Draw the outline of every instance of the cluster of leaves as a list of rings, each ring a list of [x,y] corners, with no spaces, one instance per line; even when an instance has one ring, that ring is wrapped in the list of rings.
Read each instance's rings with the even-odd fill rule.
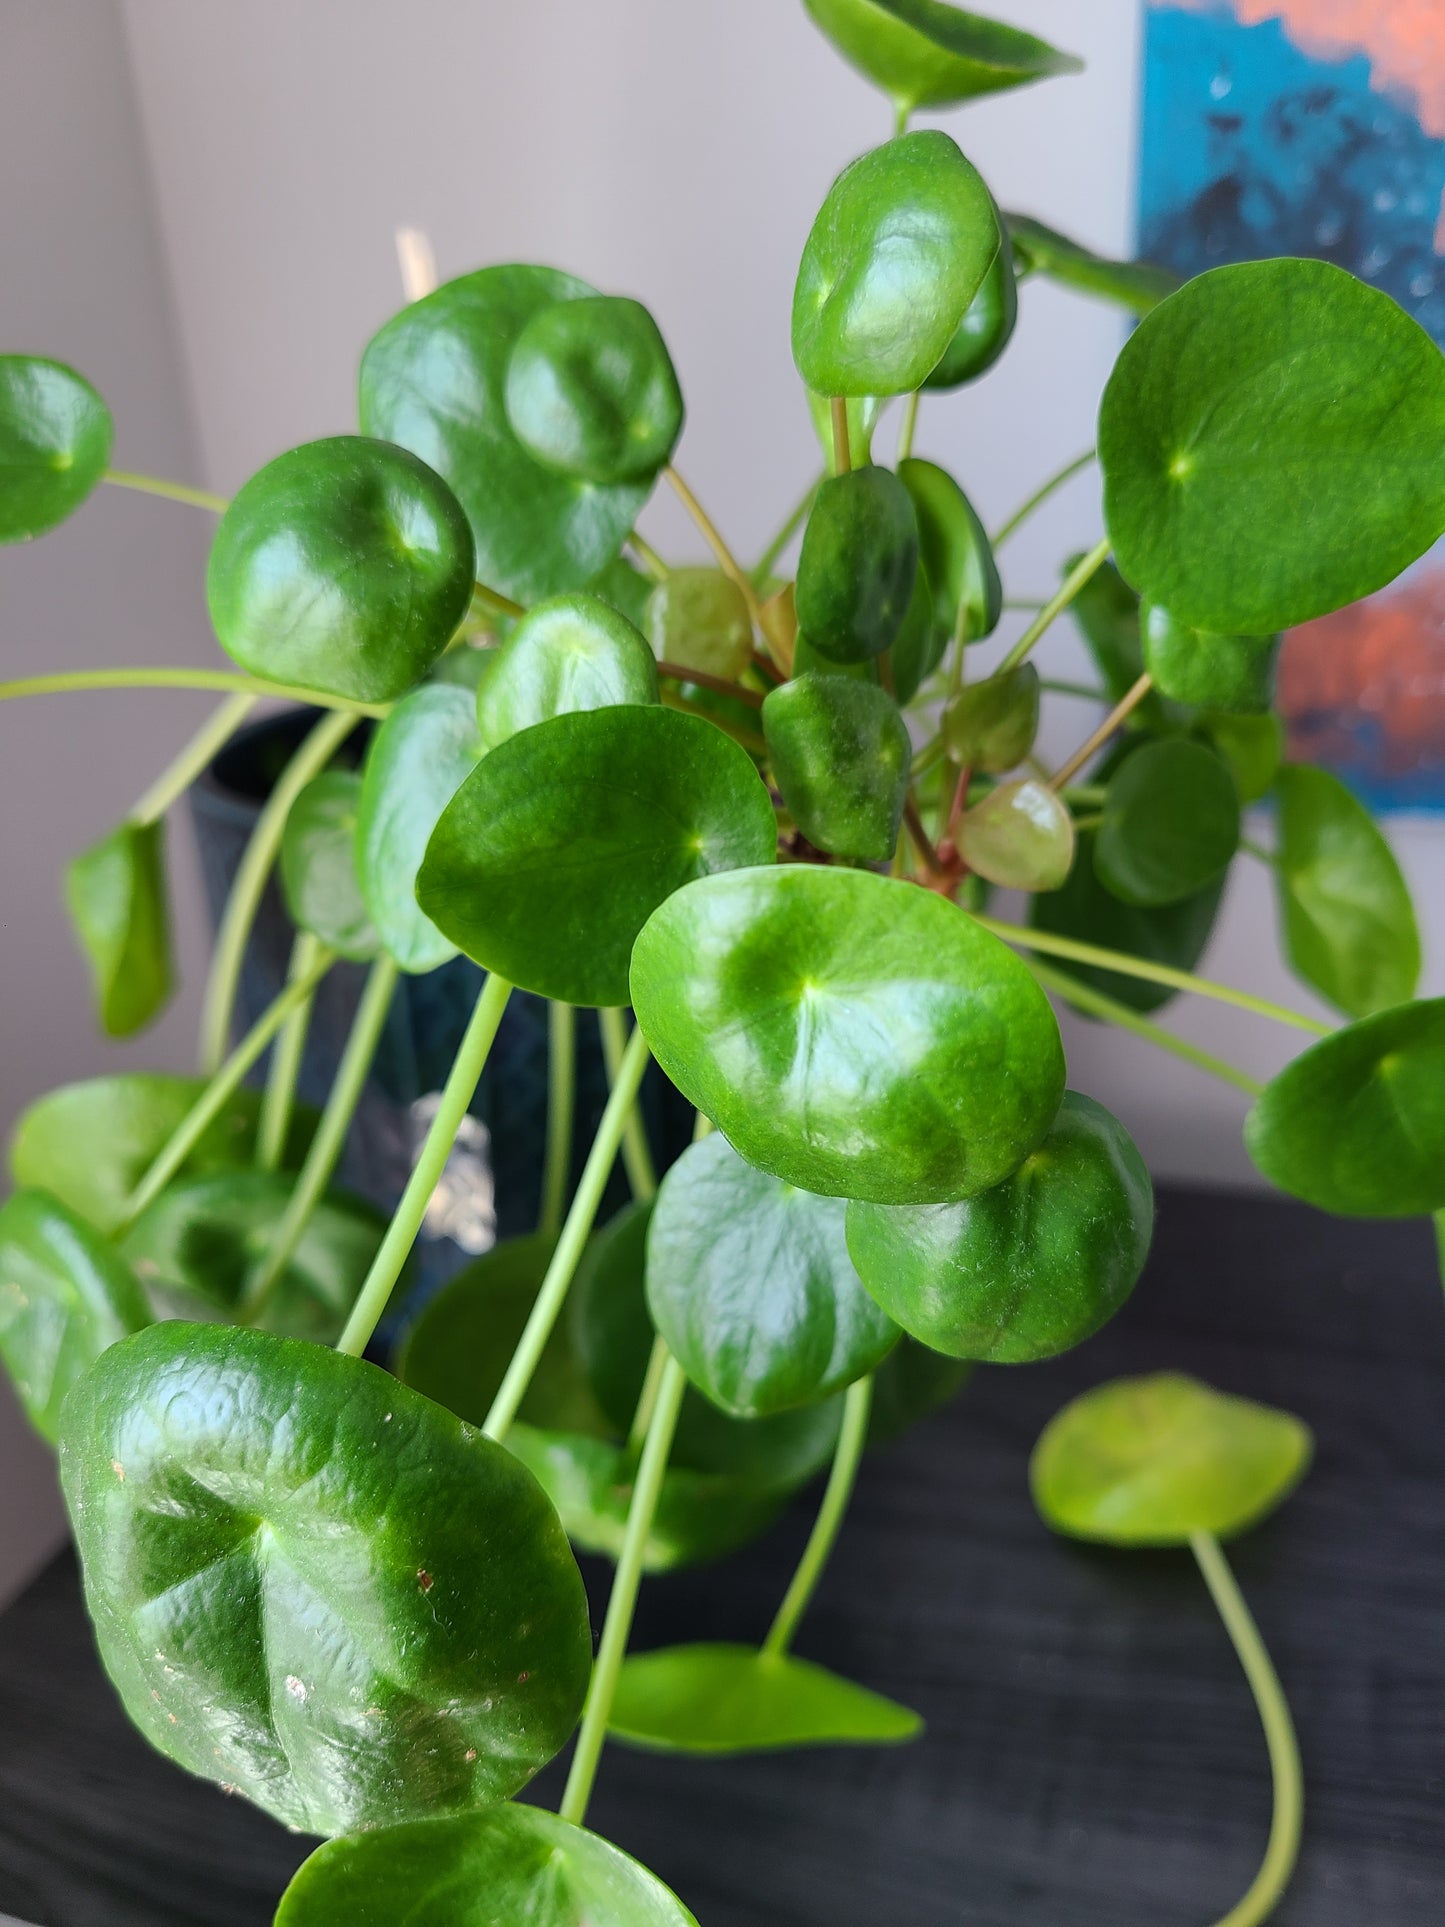
[[[249,676],[375,723],[361,768],[326,764],[343,735],[320,734],[288,772],[273,854],[303,943],[294,984],[215,1080],[115,1076],[50,1094],[21,1120],[0,1225],[0,1351],[38,1428],[57,1443],[102,1656],[134,1720],[165,1753],[329,1841],[300,1872],[277,1921],[498,1920],[681,1923],[692,1917],[650,1874],[580,1827],[588,1784],[560,1819],[511,1802],[583,1714],[633,1743],[690,1751],[908,1738],[916,1716],[787,1652],[862,1449],[946,1399],[975,1363],[1026,1365],[1083,1343],[1123,1306],[1145,1266],[1154,1208],[1146,1165],[1118,1119],[1066,1085],[1061,1034],[1043,986],[1133,1028],[1185,983],[1209,940],[1248,806],[1273,800],[1283,945],[1295,972],[1347,1018],[1258,1095],[1246,1143],[1269,1179],[1326,1210],[1384,1217],[1445,1209],[1445,1004],[1414,1002],[1420,944],[1404,879],[1366,811],[1326,772],[1286,762],[1270,696],[1279,632],[1388,582],[1445,529],[1445,363],[1398,307],[1333,267],[1291,260],[1215,271],[1182,288],[999,209],[954,140],[907,117],[1076,66],[1032,37],[931,0],[805,0],[822,29],[898,106],[900,133],[839,175],[804,246],[792,317],[793,350],[834,469],[813,494],[793,577],[743,571],[697,509],[720,566],[668,569],[634,534],[639,511],[670,466],[685,414],[670,354],[647,310],[549,268],[501,265],[464,276],[402,310],[363,354],[358,432],[288,451],[252,477],[221,517],[206,584],[217,639]],[[624,1079],[566,1221],[486,1253],[414,1319],[388,1373],[360,1358],[415,1233],[328,1186],[395,973],[427,973],[457,953],[563,1007],[633,1008],[641,1044],[714,1130],[600,1232],[592,1224],[627,1109]],[[982,676],[970,664],[1005,609],[996,549],[959,481],[910,451],[918,397],[967,388],[1006,352],[1029,275],[1111,300],[1141,319],[1103,396],[1099,447],[1107,533],[1024,637]],[[1052,1527],[1117,1545],[1195,1543],[1242,1531],[1286,1496],[1309,1459],[1299,1423],[1169,1377],[1105,1388],[1064,1412],[1038,1446],[1034,1494]],[[618,1599],[641,1572],[722,1555],[761,1529],[832,1458],[818,1542],[765,1647],[688,1647],[626,1660],[605,1641],[596,1670],[573,1545],[619,1558]],[[170,993],[162,812],[154,800],[72,865],[68,895],[109,1033],[140,1029]],[[0,358],[0,538],[29,539],[65,519],[107,472],[111,418],[89,383],[52,361]],[[369,964],[372,997],[322,1119],[238,1086],[335,957]],[[1044,688],[1029,651],[1070,604],[1096,664],[1111,726],[1053,776],[1033,756]],[[484,1001],[454,1076],[464,1107],[502,1004]],[[992,884],[1029,893],[1031,928],[990,927],[980,907]],[[912,396],[897,464],[869,459],[883,405]]]

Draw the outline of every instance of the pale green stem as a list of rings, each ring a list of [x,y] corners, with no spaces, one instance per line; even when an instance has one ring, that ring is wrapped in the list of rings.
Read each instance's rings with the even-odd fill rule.
[[[1057,619],[1071,604],[1107,559],[1111,545],[1107,536],[1085,556],[1066,579],[1059,591],[1044,608],[1005,657],[995,673],[1002,675],[1020,664]]]
[[[901,136],[907,131],[911,117],[912,107],[898,100],[895,104],[894,133],[895,138]]]
[[[1153,685],[1152,673],[1144,671],[1122,698],[1053,776],[1044,778],[1057,790],[1062,790],[1090,763],[1095,755],[1151,692]]]
[[[299,746],[260,813],[237,870],[217,935],[203,1009],[200,1054],[202,1072],[210,1074],[224,1057],[245,950],[280,845],[291,808],[306,785],[323,770],[357,724],[357,711],[350,706],[319,721]]]
[[[160,819],[205,769],[254,707],[256,696],[238,692],[228,697],[193,736],[133,807],[129,820],[136,825],[148,825]]]
[[[818,476],[812,482],[750,573],[755,584],[761,585],[769,576],[795,534],[807,518],[823,481],[827,477]]]
[[[1069,696],[1106,705],[1110,700],[1108,692],[1101,688],[1057,678],[1041,678],[1039,685],[1041,691]]]
[[[1242,836],[1239,842],[1240,849],[1271,869],[1277,868],[1279,860],[1275,853],[1250,839]]]
[[[524,605],[478,581],[473,582],[473,603],[492,612],[516,620],[528,613]]]
[[[633,1421],[629,1431],[627,1445],[629,1452],[638,1452],[645,1441],[670,1355],[664,1339],[658,1334],[654,1340]]]
[[[253,697],[269,696],[301,702],[319,708],[345,711],[348,715],[382,717],[389,713],[389,705],[355,704],[343,698],[232,672],[159,667],[97,669],[41,675],[0,682],[0,702],[50,694],[109,690],[134,690],[153,689],[243,692]]]
[[[921,400],[921,390],[915,389],[907,399],[901,424],[896,457],[898,464],[912,457]]]
[[[1257,1098],[1264,1087],[1260,1083],[1232,1065],[1153,1022],[1121,1002],[1033,959],[1028,960],[1030,969],[1040,984],[1076,1008],[1136,1035]]]
[[[580,1826],[585,1819],[635,1613],[649,1537],[664,1479],[686,1383],[681,1367],[668,1358],[641,1457],[622,1544],[577,1743],[559,1810],[560,1817]]]
[[[575,1103],[576,1065],[576,1011],[571,1005],[555,1002],[549,1003],[548,1097],[547,1137],[538,1230],[539,1234],[554,1241],[560,1229],[570,1174]]]
[[[477,1000],[413,1171],[335,1349],[350,1356],[361,1356],[383,1316],[454,1145],[456,1134],[473,1098],[514,986],[494,973],[488,977]]]
[[[635,1199],[650,1199],[657,1191],[657,1176],[640,1110],[635,1104],[626,1119],[622,1147],[622,1157],[631,1190]],[[603,1052],[609,1085],[616,1085],[627,1042],[627,1031],[621,1009],[601,1008],[598,1013]]]
[[[777,1657],[787,1653],[831,1556],[850,1501],[867,1438],[874,1383],[871,1375],[855,1382],[846,1394],[843,1418],[829,1479],[809,1540],[762,1648],[765,1655]]]
[[[131,1195],[113,1235],[119,1238],[171,1181],[211,1124],[215,1121],[250,1069],[295,1009],[309,997],[334,960],[330,952],[322,950],[311,972],[287,985],[210,1080],[204,1092],[159,1153]]]
[[[1304,1793],[1302,1768],[1296,1735],[1284,1692],[1261,1636],[1218,1541],[1209,1532],[1191,1534],[1191,1547],[1236,1651],[1258,1708],[1268,1747],[1273,1783],[1273,1816],[1266,1852],[1255,1880],[1242,1900],[1216,1923],[1216,1927],[1258,1927],[1271,1916],[1285,1892],[1297,1863],[1303,1827]]]
[[[229,506],[228,499],[212,493],[169,480],[135,472],[107,470],[101,478],[105,483],[203,509],[216,514],[224,514]]]
[[[399,974],[397,965],[387,956],[381,956],[371,966],[328,1098],[283,1216],[273,1236],[262,1267],[250,1283],[242,1309],[242,1323],[254,1323],[267,1308],[340,1161],[350,1125],[362,1094],[388,1015]]]
[[[853,465],[847,404],[846,397],[834,396],[830,402],[830,412],[832,436],[833,472],[835,477],[847,474]]]
[[[626,1119],[636,1098],[650,1054],[640,1028],[631,1037],[561,1233],[523,1333],[483,1428],[493,1440],[503,1441],[517,1413],[557,1321],[599,1209],[604,1190],[622,1140]]]
[[[258,1126],[255,1161],[260,1170],[273,1171],[279,1169],[291,1121],[297,1085],[314,1003],[314,991],[289,1016],[274,1045]],[[319,940],[309,932],[299,931],[294,942],[287,980],[294,982],[307,976],[323,951]]]
[[[658,582],[666,581],[671,572],[670,568],[658,552],[635,528],[628,538],[629,543],[635,551],[647,572]]]
[[[1068,464],[1040,487],[1000,528],[991,540],[995,549],[1001,546],[1059,489],[1091,463],[1096,458],[1096,450],[1092,448]]]

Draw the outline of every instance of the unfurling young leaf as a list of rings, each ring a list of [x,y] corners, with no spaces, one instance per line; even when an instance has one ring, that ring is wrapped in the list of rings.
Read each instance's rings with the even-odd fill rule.
[[[980,774],[1002,774],[1016,768],[1033,748],[1039,724],[1040,692],[1038,671],[1030,661],[976,683],[968,684],[951,700],[943,716],[943,730],[950,750],[964,768]]]
[[[1066,805],[1046,783],[1032,777],[1001,785],[962,815],[956,836],[958,852],[972,872],[1001,887],[1035,892],[1055,890],[1067,879],[1074,860],[1076,841],[1073,820]]]
[[[124,823],[70,862],[66,875],[66,895],[72,921],[89,960],[100,1025],[110,1037],[127,1037],[147,1027],[166,1005],[174,991],[174,967],[165,858],[165,823],[162,818],[148,824]]]

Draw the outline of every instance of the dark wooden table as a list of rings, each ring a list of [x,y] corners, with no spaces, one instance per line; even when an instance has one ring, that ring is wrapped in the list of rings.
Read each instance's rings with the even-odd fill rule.
[[[1034,1519],[1025,1482],[1027,1454],[1045,1419],[1074,1392],[1117,1373],[1176,1367],[1300,1412],[1318,1433],[1317,1467],[1283,1514],[1235,1548],[1236,1568],[1278,1663],[1297,1716],[1309,1785],[1306,1852],[1280,1927],[1438,1927],[1445,1918],[1445,1315],[1427,1226],[1341,1224],[1276,1201],[1166,1191],[1151,1270],[1124,1317],[1080,1352],[1046,1367],[982,1372],[955,1406],[868,1461],[845,1535],[799,1649],[920,1708],[928,1736],[907,1750],[804,1753],[728,1762],[669,1761],[608,1749],[592,1822],[670,1879],[706,1927],[1202,1927],[1230,1908],[1255,1873],[1270,1812],[1266,1756],[1248,1690],[1188,1555],[1111,1555],[1055,1542]],[[308,1844],[163,1762],[130,1730],[97,1670],[70,1560],[62,1559],[0,1621],[0,1909],[43,1927],[262,1927]],[[673,1576],[645,1587],[637,1642],[759,1636],[807,1527],[811,1500],[725,1569]],[[535,1791],[546,1802],[560,1787],[555,1766]],[[587,1573],[599,1609],[606,1577]]]

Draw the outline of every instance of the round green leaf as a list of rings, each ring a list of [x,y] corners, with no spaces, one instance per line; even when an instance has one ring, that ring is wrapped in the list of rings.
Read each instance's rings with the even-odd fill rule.
[[[1004,1364],[1024,1363],[1058,1355],[1087,1340],[1116,1314],[1133,1290],[1148,1254],[1153,1224],[1153,1192],[1147,1170],[1129,1134],[1109,1112],[1087,1097],[1069,1091],[1044,1142],[1004,1184],[957,1204],[900,1208],[854,1203],[847,1207],[847,1246],[866,1288],[893,1320],[925,1344],[954,1357]]]
[[[0,1208],[0,1354],[31,1422],[52,1443],[58,1438],[61,1406],[69,1390],[110,1346],[151,1322],[141,1285],[114,1248],[56,1198],[40,1190],[20,1190]]]
[[[175,981],[165,857],[165,825],[163,819],[147,824],[124,823],[70,862],[65,881],[67,908],[88,960],[101,1027],[111,1037],[128,1037],[147,1027],[171,999]]]
[[[1276,715],[1243,716],[1221,713],[1207,713],[1199,719],[1200,726],[1216,750],[1230,767],[1242,805],[1247,806],[1261,800],[1271,789],[1284,754],[1285,732],[1282,719]]]
[[[62,523],[91,493],[109,465],[113,432],[111,412],[91,384],[66,365],[33,355],[0,355],[0,544],[28,540]]]
[[[1104,692],[1111,703],[1118,703],[1132,688],[1144,671],[1139,595],[1123,579],[1112,562],[1105,562],[1080,590],[1070,608],[1086,646],[1103,680]],[[1152,691],[1134,712],[1140,721],[1157,722],[1162,707]],[[1065,577],[1084,559],[1074,554],[1062,564]]]
[[[692,879],[740,866],[772,863],[777,845],[772,803],[747,753],[709,721],[657,707],[630,706],[556,717],[518,735],[491,752],[467,778],[437,824],[417,881],[417,900],[445,935],[486,968],[531,991],[576,1005],[623,1005],[628,999],[628,964],[636,934],[656,907]]]
[[[1054,1014],[1025,965],[956,907],[912,885],[862,872],[800,866],[707,879],[665,903],[643,930],[634,952],[631,1001],[653,1052],[679,1089],[726,1134],[749,1163],[810,1191],[888,1203],[937,1202],[971,1194],[1007,1177],[1043,1138],[1063,1096],[1063,1057]]]
[[[1307,1471],[1313,1447],[1309,1428],[1290,1414],[1216,1391],[1181,1374],[1115,1380],[1071,1402],[1048,1424],[1034,1451],[1030,1474],[1035,1505],[1050,1528],[1067,1536],[1123,1547],[1183,1546],[1197,1532],[1228,1539],[1256,1524],[1283,1503]]]
[[[1183,622],[1214,632],[1264,636],[1330,612],[1383,587],[1445,533],[1445,358],[1426,332],[1387,295],[1326,262],[1284,259],[1217,268],[1189,283],[1144,320],[1119,358],[1102,402],[1099,444],[1107,526],[1123,576]]]
[[[207,594],[213,626],[224,649],[244,668],[260,676],[369,703],[393,701],[421,679],[446,647],[469,608],[475,577],[472,540],[462,508],[440,476],[403,448],[353,435],[316,441],[275,458],[243,486],[220,521],[207,568]]]
[[[1103,817],[1092,852],[1095,872],[1106,888],[1123,902],[1142,909],[1181,902],[1223,876],[1238,849],[1241,824],[1238,795],[1227,765],[1207,745],[1169,738],[1144,744],[1126,757],[1107,785]]]
[[[936,622],[945,639],[959,634],[966,643],[985,639],[995,631],[1003,610],[1003,589],[989,540],[978,515],[962,489],[946,471],[932,463],[910,457],[900,464],[898,474],[914,505],[919,534],[920,554],[934,593]]]
[[[1235,714],[1256,714],[1268,711],[1273,700],[1275,671],[1280,641],[1278,637],[1226,636],[1195,629],[1180,622],[1160,605],[1146,602],[1140,611],[1143,660],[1161,694],[1181,703]]]
[[[644,1867],[598,1836],[544,1811],[513,1804],[495,1810],[428,1820],[328,1841],[304,1863],[282,1899],[274,1927],[394,1927],[406,1919],[431,1921],[438,1927],[494,1927],[525,1922],[527,1927],[697,1927],[694,1916]]]
[[[988,188],[949,136],[935,129],[904,134],[852,163],[835,181],[812,228],[802,259],[793,302],[792,345],[797,368],[810,389],[831,396],[886,396],[916,390],[943,358],[999,251],[1001,230]]]
[[[595,595],[579,593],[541,603],[518,623],[507,640],[488,654],[477,691],[477,722],[482,749],[487,751],[537,723],[557,715],[623,704],[648,704],[657,702],[657,674],[651,651],[633,625]]]
[[[727,680],[736,680],[751,661],[753,632],[749,608],[738,585],[720,570],[698,567],[672,569],[666,579],[650,591],[646,611],[646,631],[655,659]]]
[[[1080,293],[1096,296],[1121,306],[1137,316],[1144,317],[1182,285],[1177,274],[1145,262],[1119,262],[1101,256],[1029,216],[1011,213],[1003,216],[1021,274],[1038,273]]]
[[[859,663],[882,654],[898,636],[908,609],[919,558],[918,528],[909,495],[891,470],[866,466],[826,480],[818,491],[805,530],[798,564],[795,597],[799,627],[819,654],[842,663]]]
[[[361,811],[362,779],[355,771],[330,769],[311,781],[293,804],[284,829],[279,868],[288,911],[297,928],[309,932],[338,955],[353,961],[366,961],[376,956],[382,945],[364,902],[356,864],[357,827]]]
[[[949,702],[943,718],[943,729],[949,748],[965,769],[984,774],[1001,774],[1019,766],[1034,746],[1039,724],[1040,688],[1037,668],[1027,661],[980,682],[967,685]]]
[[[670,460],[683,426],[683,400],[671,358],[651,314],[635,300],[595,296],[560,300],[536,311],[517,337],[506,370],[505,405],[511,428],[524,449],[540,464],[558,474],[600,486],[651,479]]]
[[[373,738],[363,772],[356,833],[356,864],[363,900],[384,947],[403,970],[420,975],[437,968],[456,954],[455,947],[417,904],[416,881],[436,824],[483,752],[477,729],[475,699],[464,689],[439,684],[413,692],[393,709]]]
[[[1045,892],[1059,887],[1067,878],[1075,856],[1075,833],[1071,813],[1057,794],[1045,783],[1031,777],[1001,785],[961,817],[957,838],[958,851],[971,871],[1001,887]]]
[[[762,714],[771,770],[784,803],[803,835],[819,850],[846,857],[886,862],[894,853],[909,783],[912,745],[896,704],[881,687],[841,675],[805,674],[769,693]]]
[[[903,622],[890,650],[896,702],[908,706],[941,662],[952,634],[936,621],[936,600],[925,564],[920,557]],[[803,674],[813,661],[825,670],[851,673],[868,680],[876,680],[879,672],[873,661],[858,665],[833,664],[813,652],[801,632],[794,656],[794,675]]]
[[[697,1644],[632,1655],[624,1660],[608,1725],[612,1737],[650,1751],[720,1756],[839,1744],[895,1744],[918,1738],[924,1723],[912,1710],[808,1661],[738,1645]]]
[[[562,591],[582,588],[616,556],[649,492],[652,482],[600,485],[544,467],[519,441],[508,416],[505,393],[513,352],[529,322],[558,303],[593,299],[597,290],[571,276],[548,268],[515,265],[488,268],[453,281],[404,309],[381,329],[365,350],[360,373],[360,418],[364,429],[414,450],[452,485],[466,512],[475,538],[477,575],[487,584],[527,604]]]
[[[1018,316],[1017,280],[1012,249],[1006,229],[1002,229],[1000,251],[944,354],[923,385],[927,390],[950,390],[979,378],[998,362],[1012,339]]]
[[[905,115],[920,107],[947,106],[1047,77],[1081,72],[1083,63],[1027,33],[936,0],[804,0],[810,15],[853,66],[889,94]]]
[[[624,557],[616,556],[607,564],[584,586],[588,593],[607,603],[642,633],[647,633],[647,605],[654,585],[653,580]]]
[[[654,1324],[690,1380],[717,1405],[737,1418],[755,1418],[818,1401],[873,1371],[898,1341],[898,1329],[863,1289],[847,1252],[842,1199],[816,1197],[749,1167],[716,1132],[684,1153],[662,1181],[647,1244],[647,1298]]]
[[[1364,1217],[1414,1216],[1445,1207],[1445,999],[1408,1004],[1367,1017],[1327,1037],[1298,1057],[1269,1083],[1246,1120],[1245,1146],[1259,1170],[1282,1190],[1334,1214]]]
[[[289,1826],[329,1834],[435,1815],[507,1798],[561,1748],[577,1720],[590,1672],[591,1644],[585,1592],[561,1528],[535,1481],[500,1447],[372,1366],[322,1347],[231,1327],[160,1324],[109,1350],[66,1402],[60,1464],[101,1657],[132,1719],[155,1746],[192,1772],[233,1785]]]
[[[1276,782],[1279,834],[1275,872],[1286,955],[1293,972],[1350,1017],[1364,1017],[1410,999],[1415,994],[1421,967],[1420,937],[1409,889],[1393,852],[1367,810],[1338,779],[1323,769],[1292,763],[1279,770]]]

